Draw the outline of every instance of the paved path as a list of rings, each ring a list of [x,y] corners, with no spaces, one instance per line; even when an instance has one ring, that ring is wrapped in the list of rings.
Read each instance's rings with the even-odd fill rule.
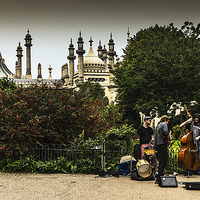
[[[72,174],[38,174],[6,173],[0,172],[0,200],[31,200],[35,199],[42,200],[63,200],[67,199],[72,200],[119,200],[127,200],[131,199],[138,200],[148,199],[153,200],[153,199],[160,200],[195,200],[200,199],[200,191],[194,190],[186,190],[183,185],[179,185],[178,188],[162,188],[155,184],[154,181],[136,181],[132,180],[127,176],[121,176],[118,178],[113,177],[105,178],[101,178],[94,175]],[[180,174],[177,178],[178,182],[182,181],[189,182],[200,182],[200,176],[194,175],[189,178]]]

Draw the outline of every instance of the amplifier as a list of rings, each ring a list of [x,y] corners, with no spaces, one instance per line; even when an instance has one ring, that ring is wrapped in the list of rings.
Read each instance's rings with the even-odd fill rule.
[[[159,181],[158,179],[158,185],[161,187],[178,187],[178,183],[176,179],[176,176],[162,176],[161,176]]]

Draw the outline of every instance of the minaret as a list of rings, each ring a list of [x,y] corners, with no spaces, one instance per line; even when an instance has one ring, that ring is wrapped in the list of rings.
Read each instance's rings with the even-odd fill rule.
[[[114,50],[114,46],[115,44],[112,38],[112,32],[110,35],[110,39],[108,45],[109,45],[109,49],[108,53],[109,57],[109,67],[111,67],[111,69],[114,69],[114,57],[116,54],[116,52]]]
[[[128,29],[127,36],[128,34],[127,40],[127,44],[130,45],[130,41],[131,41],[130,35],[129,28]]]
[[[42,77],[41,68],[41,64],[39,62],[38,67],[38,74],[37,79],[38,81],[42,81]]]
[[[18,64],[18,61],[16,61],[15,64],[15,79],[20,79],[20,68]]]
[[[83,43],[84,43],[82,38],[81,35],[81,31],[80,31],[78,40],[77,44],[78,42],[78,50],[76,52],[78,55],[78,75],[79,79],[78,81],[78,85],[82,84],[84,82],[84,78],[83,65],[83,55],[85,52],[85,50],[83,50]]]
[[[99,40],[99,44],[98,48],[97,52],[98,50],[98,57],[101,59],[103,59],[103,54],[101,53],[103,53],[101,44],[101,40]]]
[[[22,73],[22,59],[21,58],[23,57],[22,52],[23,51],[21,46],[20,45],[20,41],[19,43],[19,47],[18,45],[16,52],[17,50],[17,55],[15,55],[19,58],[18,59],[16,66],[16,77],[14,78],[18,79],[21,79]]]
[[[107,54],[107,48],[106,50],[105,46],[104,44],[104,49],[102,51],[102,59],[105,65],[105,70],[107,70],[107,57],[108,59]]]
[[[71,44],[70,44],[68,49],[69,51],[69,56],[67,57],[69,61],[69,72],[70,80],[69,82],[70,86],[73,86],[73,82],[74,70],[74,61],[76,58],[76,56],[74,56],[74,49],[75,49],[73,44],[72,43],[72,38],[71,40]]]
[[[49,68],[48,67],[49,72],[49,76],[48,79],[52,79],[52,74],[51,76],[52,71],[51,64]]]
[[[31,45],[32,47],[31,41],[32,39],[30,33],[29,35],[29,31],[28,29],[27,34],[25,38],[26,54],[26,74],[25,78],[28,79],[32,79],[31,70]]]
[[[65,87],[67,85],[69,85],[69,81],[68,68],[68,64],[67,63],[62,66],[61,74],[61,78],[64,82]]]

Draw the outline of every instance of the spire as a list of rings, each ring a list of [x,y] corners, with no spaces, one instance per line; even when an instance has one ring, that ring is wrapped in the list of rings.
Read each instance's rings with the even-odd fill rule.
[[[48,67],[49,73],[49,78],[47,79],[52,79],[52,74],[51,76],[52,70],[51,64],[49,68]]]
[[[73,48],[74,46],[72,43],[72,37],[71,39],[70,43],[71,42],[69,46],[69,47]]]
[[[90,37],[90,41],[88,42],[90,42],[90,46],[92,46],[92,41],[93,43],[92,37]]]
[[[101,42],[101,40],[99,40],[99,44],[98,49],[102,49]]]
[[[98,50],[98,56],[101,60],[103,55],[102,53],[103,51],[102,52],[101,40],[99,40],[99,44],[98,48],[97,52]]]
[[[128,46],[130,43],[131,39],[129,35],[130,35],[129,28],[128,26],[128,30],[127,34],[128,36],[127,40]]]

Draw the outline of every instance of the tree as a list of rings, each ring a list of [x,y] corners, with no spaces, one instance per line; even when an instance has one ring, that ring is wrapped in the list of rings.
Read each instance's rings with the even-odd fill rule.
[[[80,90],[77,92],[81,93],[85,93],[89,96],[87,97],[90,97],[95,100],[98,99],[103,99],[105,97],[105,93],[104,90],[99,83],[93,83],[89,81],[88,81],[84,83],[80,86]]]
[[[79,137],[82,133],[84,139],[95,138],[97,134],[104,133],[111,127],[102,115],[108,103],[106,99],[100,100],[95,100],[88,98],[85,94],[70,90],[53,89],[44,85],[39,88],[37,85],[30,88],[19,88],[8,94],[8,93],[4,91],[0,92],[0,154],[2,153],[7,156],[17,156],[22,155],[28,152],[32,145],[46,143],[63,143],[67,144]]]
[[[8,92],[13,90],[17,88],[17,87],[14,81],[6,77],[5,77],[1,79],[0,80],[0,90],[3,91],[7,91]]]
[[[174,102],[187,107],[193,101],[199,104],[200,98],[200,48],[200,23],[195,27],[192,22],[185,22],[183,26],[179,29],[170,24],[167,26],[160,26],[156,25],[139,31],[131,40],[131,43],[124,49],[123,61],[116,64],[115,69],[111,71],[115,76],[115,83],[118,90],[119,97],[118,98],[121,105],[132,107],[136,112],[140,111],[146,114],[151,113],[161,115],[166,113]]]

